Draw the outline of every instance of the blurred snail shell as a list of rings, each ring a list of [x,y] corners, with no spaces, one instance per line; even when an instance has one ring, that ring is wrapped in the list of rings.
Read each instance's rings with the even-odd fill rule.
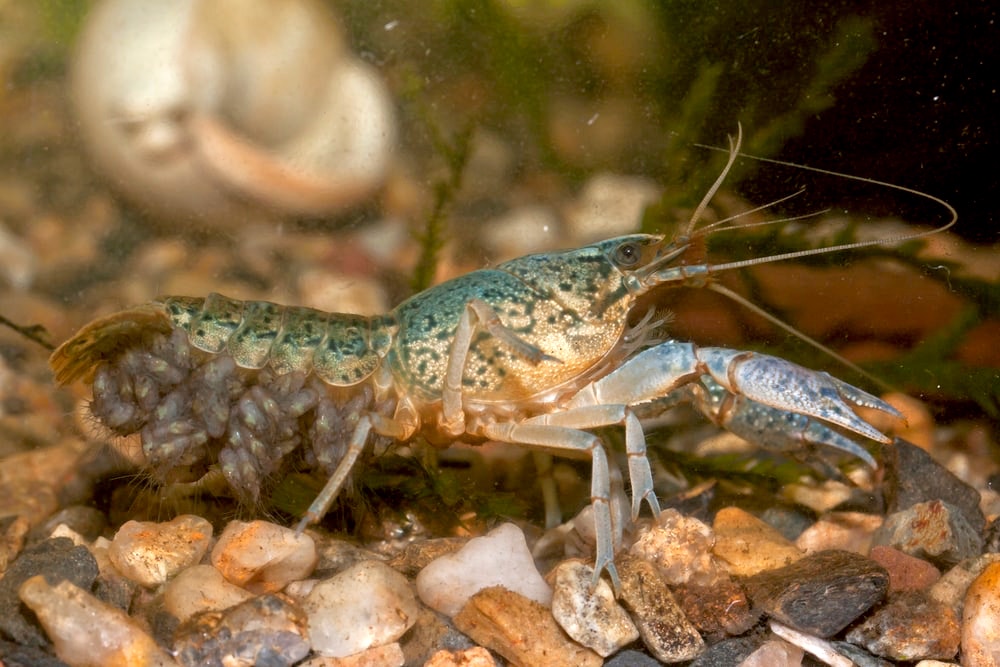
[[[93,9],[83,27],[72,68],[72,98],[83,143],[98,170],[125,196],[160,218],[225,224],[266,209],[283,215],[324,215],[362,202],[382,183],[395,136],[392,102],[376,71],[349,53],[337,24],[325,7],[311,0],[104,0]]]

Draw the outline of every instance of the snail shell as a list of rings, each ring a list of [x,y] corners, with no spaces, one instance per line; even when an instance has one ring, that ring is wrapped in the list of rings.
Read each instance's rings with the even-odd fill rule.
[[[267,209],[285,215],[325,215],[359,203],[381,185],[394,143],[393,103],[375,70],[349,53],[337,24],[326,8],[312,0],[104,0],[88,16],[79,41],[71,73],[73,102],[83,142],[95,165],[121,193],[160,218],[225,224]]]

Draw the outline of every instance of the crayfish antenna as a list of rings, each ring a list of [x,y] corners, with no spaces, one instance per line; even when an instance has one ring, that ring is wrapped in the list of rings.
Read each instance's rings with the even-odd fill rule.
[[[688,228],[688,234],[731,168],[736,158],[740,157],[883,187],[909,194],[934,202],[946,210],[949,217],[944,224],[929,230],[858,242],[840,244],[828,247],[788,252],[770,256],[706,266],[706,275],[734,269],[751,267],[763,264],[836,252],[883,245],[896,244],[933,235],[947,230],[956,224],[958,217],[956,209],[946,201],[928,193],[884,181],[773,159],[739,153],[739,147],[742,134],[740,129],[735,143],[730,139],[729,159],[722,173],[699,206]],[[823,344],[763,309],[737,293],[717,283],[705,282],[708,288],[738,303],[852,370],[862,375],[883,389],[892,390],[890,386]],[[801,194],[800,190],[783,198],[752,210],[753,212],[767,208]],[[761,225],[812,217],[824,211],[820,211],[800,216],[757,224]],[[725,224],[734,218],[729,218],[717,222],[703,229],[701,233]],[[700,147],[718,151],[727,150],[722,148],[700,144],[694,144]]]

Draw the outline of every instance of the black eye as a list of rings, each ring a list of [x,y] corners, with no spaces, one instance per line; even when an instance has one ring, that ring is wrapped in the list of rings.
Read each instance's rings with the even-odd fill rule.
[[[614,252],[614,260],[618,265],[626,268],[634,266],[638,263],[641,257],[641,252],[640,248],[636,243],[630,242],[625,242],[618,246]]]

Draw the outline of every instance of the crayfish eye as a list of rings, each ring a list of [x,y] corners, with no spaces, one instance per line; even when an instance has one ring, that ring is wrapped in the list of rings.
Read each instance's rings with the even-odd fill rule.
[[[615,249],[613,258],[616,264],[624,268],[628,268],[636,265],[640,261],[641,255],[641,249],[635,242],[624,242]]]

